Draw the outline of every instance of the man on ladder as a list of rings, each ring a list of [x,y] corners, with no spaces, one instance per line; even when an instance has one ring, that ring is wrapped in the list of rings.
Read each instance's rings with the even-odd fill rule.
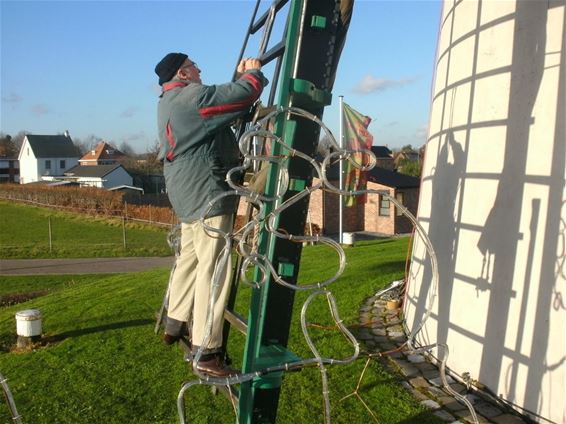
[[[260,70],[261,66],[259,59],[243,59],[238,66],[239,78],[233,82],[220,85],[202,85],[199,67],[184,53],[168,53],[155,67],[162,90],[158,107],[158,133],[161,147],[159,156],[164,164],[164,173],[168,195],[174,210],[181,222],[181,248],[170,285],[164,343],[172,344],[186,337],[195,354],[204,341],[210,289],[218,257],[225,246],[225,239],[211,237],[204,227],[200,219],[212,199],[230,190],[225,180],[226,172],[239,164],[238,145],[230,126],[233,121],[249,112],[250,108],[259,97],[267,82]],[[227,377],[238,373],[227,365],[222,347],[222,333],[225,306],[229,290],[231,264],[229,258],[223,269],[216,270],[221,281],[218,297],[214,300],[212,331],[199,361],[196,365],[198,371],[216,377]],[[204,225],[231,233],[237,204],[236,196],[227,196],[214,203],[204,219]]]

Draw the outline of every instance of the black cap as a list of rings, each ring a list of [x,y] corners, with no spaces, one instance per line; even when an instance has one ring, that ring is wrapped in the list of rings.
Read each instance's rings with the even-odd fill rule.
[[[162,85],[166,82],[172,79],[177,71],[188,57],[186,54],[180,53],[169,53],[157,64],[155,68],[155,72],[159,77],[159,84]]]

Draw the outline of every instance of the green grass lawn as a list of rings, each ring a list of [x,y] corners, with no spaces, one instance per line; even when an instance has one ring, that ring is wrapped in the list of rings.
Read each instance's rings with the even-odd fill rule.
[[[68,258],[91,257],[142,256],[170,256],[171,251],[166,242],[167,229],[128,222],[125,226],[126,240],[126,248],[124,248],[124,234],[121,219],[109,219],[69,213],[53,209],[36,207],[9,202],[0,201],[0,258]],[[51,223],[51,252],[49,240],[49,227]]]
[[[69,277],[25,277],[0,279],[0,294],[51,288],[47,294],[22,304],[0,308],[0,371],[7,379],[24,423],[177,423],[176,397],[183,382],[194,379],[187,364],[183,362],[181,348],[165,346],[153,332],[154,320],[167,284],[169,269],[157,269],[143,273],[116,275]],[[344,276],[329,287],[337,298],[339,310],[346,325],[356,327],[358,310],[363,300],[388,283],[403,276],[407,239],[362,242],[346,250],[348,266]],[[436,423],[440,421],[414,399],[400,386],[398,378],[386,372],[378,360],[372,360],[361,386],[360,394],[382,423]],[[320,375],[316,368],[285,374],[278,412],[278,423],[323,423],[323,411]],[[328,367],[333,423],[353,424],[375,422],[355,396],[340,402],[342,398],[354,391],[366,359],[360,359],[351,365]],[[229,401],[223,395],[213,396],[208,386],[197,386],[188,390],[186,401],[188,423],[235,423],[235,417]],[[31,352],[14,352],[15,312],[29,308],[39,308],[44,316],[43,329],[50,343]],[[337,263],[336,256],[323,246],[308,246],[303,251],[299,281],[306,284],[332,274]],[[343,337],[333,330],[315,330],[312,336],[323,355],[341,358],[349,356],[352,350]],[[300,330],[299,313],[308,293],[297,293],[289,347],[302,358],[311,356]],[[317,299],[308,311],[308,322],[326,325],[331,323],[326,301]],[[230,338],[229,349],[236,365],[240,363],[245,339],[234,330]],[[251,288],[241,287],[236,308],[246,315]],[[9,422],[8,408],[0,401],[0,422]]]

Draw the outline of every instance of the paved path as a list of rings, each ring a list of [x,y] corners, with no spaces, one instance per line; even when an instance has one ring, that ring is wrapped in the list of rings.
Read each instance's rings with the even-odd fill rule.
[[[63,274],[87,274],[110,273],[136,272],[158,267],[166,267],[170,268],[174,262],[174,257],[135,257],[101,258],[59,259],[26,259],[0,260],[0,275],[18,275]]]
[[[468,387],[457,380],[458,377],[445,374],[450,390],[444,387],[437,362],[432,362],[430,357],[420,353],[415,354],[407,351],[404,323],[399,309],[391,310],[387,309],[386,302],[378,297],[374,296],[367,299],[359,309],[359,320],[360,326],[355,337],[367,348],[369,359],[378,360],[401,379],[401,385],[410,391],[422,406],[434,410],[433,414],[448,423],[473,423],[471,412],[465,403],[461,402],[453,392],[458,393],[459,397],[465,397],[472,405],[480,423],[511,424],[524,424],[528,421],[502,402],[472,386]]]

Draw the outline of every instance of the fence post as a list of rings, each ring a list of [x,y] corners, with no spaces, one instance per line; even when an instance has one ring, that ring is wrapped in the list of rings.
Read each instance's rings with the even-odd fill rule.
[[[148,205],[149,211],[149,222],[152,223],[152,210],[151,205],[152,204]]]
[[[126,219],[128,215],[127,207],[127,203],[125,200],[124,205],[124,212]]]
[[[51,218],[49,215],[48,220],[48,225],[49,243],[49,252],[52,253],[52,231]]]
[[[127,249],[126,236],[125,218],[126,217],[122,217],[122,221],[123,237],[123,247],[125,251]]]

